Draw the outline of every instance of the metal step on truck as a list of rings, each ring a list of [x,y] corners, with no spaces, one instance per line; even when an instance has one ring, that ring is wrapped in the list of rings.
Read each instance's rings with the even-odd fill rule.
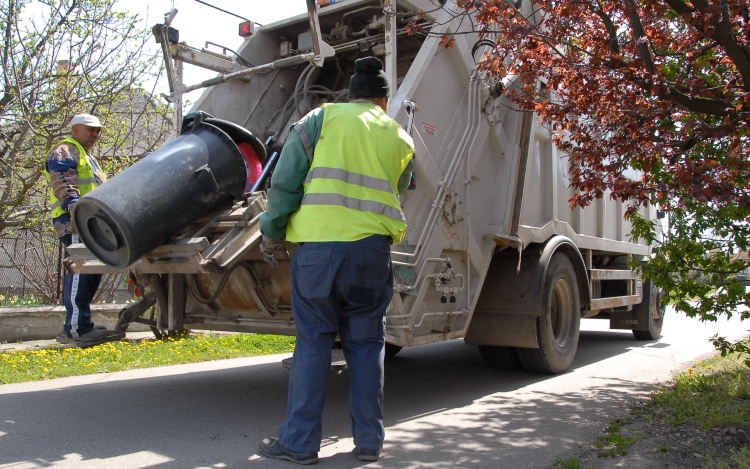
[[[659,290],[632,271],[629,262],[651,255],[650,246],[630,241],[622,204],[606,196],[583,209],[569,207],[568,159],[554,144],[533,113],[519,111],[499,90],[515,86],[511,76],[498,83],[476,72],[476,61],[485,50],[469,18],[456,14],[450,0],[439,7],[426,0],[348,0],[323,6],[307,0],[309,13],[257,28],[251,23],[240,26],[247,38],[232,56],[180,44],[177,31],[170,26],[174,11],[153,29],[165,56],[173,99],[180,110],[183,92],[206,89],[182,122],[180,136],[81,199],[74,211],[74,220],[85,243],[71,246],[66,264],[71,271],[82,273],[130,272],[149,293],[120,314],[120,330],[136,320],[165,335],[191,329],[294,335],[289,261],[272,268],[261,259],[258,217],[264,211],[270,174],[293,123],[322,103],[344,101],[355,58],[373,55],[382,58],[394,89],[387,114],[411,129],[415,144],[415,185],[399,198],[408,224],[405,240],[392,248],[396,292],[387,312],[386,353],[394,356],[401,348],[458,339],[477,346],[486,362],[495,367],[557,374],[568,369],[577,350],[581,317],[609,320],[610,328],[632,330],[636,340],[658,339],[662,328],[664,307]],[[251,143],[263,164],[263,173],[250,191],[243,191],[247,178],[238,146]],[[216,78],[191,85],[181,82],[185,64],[216,70]],[[441,46],[442,35],[453,35],[454,47]],[[656,209],[641,209],[642,216],[654,220]],[[419,25],[423,31],[408,35],[409,23]],[[122,191],[138,194],[135,201],[121,197]],[[520,8],[530,15],[531,3],[524,0]]]

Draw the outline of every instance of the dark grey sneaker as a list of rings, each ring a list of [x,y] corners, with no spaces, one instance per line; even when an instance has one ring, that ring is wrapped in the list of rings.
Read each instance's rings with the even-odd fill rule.
[[[95,326],[92,330],[75,338],[69,337],[64,333],[56,338],[57,342],[63,344],[67,344],[79,347],[89,347],[105,343],[107,342],[120,340],[124,337],[124,333],[117,331],[110,331],[105,328],[97,327]]]
[[[378,461],[381,451],[382,450],[365,450],[357,447],[357,454],[358,460],[363,461]]]
[[[56,341],[61,344],[72,344],[74,341],[74,339],[70,337],[66,337],[68,336],[63,332],[62,334],[56,337]]]
[[[60,335],[56,337],[57,342],[64,344],[69,344],[74,342],[75,338],[67,336],[67,335],[64,330],[63,331]],[[93,329],[98,330],[107,330],[106,326],[100,325],[95,325],[94,324]]]
[[[308,465],[316,463],[318,460],[318,456],[317,452],[313,453],[298,453],[285,449],[279,442],[277,438],[264,438],[259,445],[260,453],[263,455],[270,458],[290,461],[302,465]]]

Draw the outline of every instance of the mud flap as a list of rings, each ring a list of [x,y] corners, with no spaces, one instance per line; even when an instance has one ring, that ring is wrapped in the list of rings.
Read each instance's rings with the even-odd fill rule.
[[[646,317],[641,312],[636,310],[636,304],[631,311],[616,311],[610,314],[610,329],[637,330],[648,330],[647,322],[645,321]]]
[[[512,347],[538,348],[537,337],[537,316],[523,312],[491,311],[475,311],[469,330],[464,340],[466,344],[475,345],[507,346]]]
[[[630,311],[625,310],[615,311],[610,314],[610,329],[619,329],[639,331],[648,331],[652,317],[652,312],[650,306],[652,302],[651,295],[656,294],[656,289],[651,287],[650,280],[643,283],[643,294],[641,303],[633,305]]]

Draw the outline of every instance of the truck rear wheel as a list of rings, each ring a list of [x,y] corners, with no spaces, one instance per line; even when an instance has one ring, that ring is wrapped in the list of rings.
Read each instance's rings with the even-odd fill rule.
[[[493,346],[480,345],[478,348],[483,360],[489,365],[495,368],[503,370],[520,370],[524,368],[519,358],[515,347]]]
[[[580,322],[580,301],[578,283],[574,267],[568,257],[562,253],[555,253],[552,258],[546,271],[544,298],[544,309],[538,320],[537,337],[538,349],[518,348],[518,356],[524,367],[529,371],[554,374],[566,371],[572,362],[576,352],[578,343]]]
[[[666,310],[666,306],[661,289],[657,288],[650,280],[646,280],[643,286],[644,297],[642,302],[634,307],[634,312],[639,321],[643,320],[648,322],[648,330],[632,330],[634,337],[639,340],[655,340],[660,337],[663,326],[664,314]]]

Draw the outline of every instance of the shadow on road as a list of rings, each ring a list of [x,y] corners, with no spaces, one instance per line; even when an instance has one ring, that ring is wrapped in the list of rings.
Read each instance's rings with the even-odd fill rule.
[[[255,455],[260,438],[274,436],[285,415],[288,372],[277,363],[167,376],[118,381],[33,392],[0,395],[0,468],[63,467],[155,467],[164,468],[205,467],[289,467],[289,463],[259,459]],[[629,333],[590,330],[581,334],[579,352],[570,372],[556,376],[496,370],[485,365],[476,349],[457,341],[407,349],[386,364],[386,448],[379,467],[535,467],[534,449],[558,445],[561,452],[578,444],[574,435],[569,435],[571,426],[590,424],[593,418],[646,388],[633,382],[608,379],[606,383],[578,387],[575,382],[577,371],[593,363],[627,352],[632,347],[650,347],[654,344],[635,342]],[[324,423],[324,445],[351,437],[348,413],[348,374],[330,375]],[[320,467],[354,467],[360,465],[348,447],[320,460]]]

